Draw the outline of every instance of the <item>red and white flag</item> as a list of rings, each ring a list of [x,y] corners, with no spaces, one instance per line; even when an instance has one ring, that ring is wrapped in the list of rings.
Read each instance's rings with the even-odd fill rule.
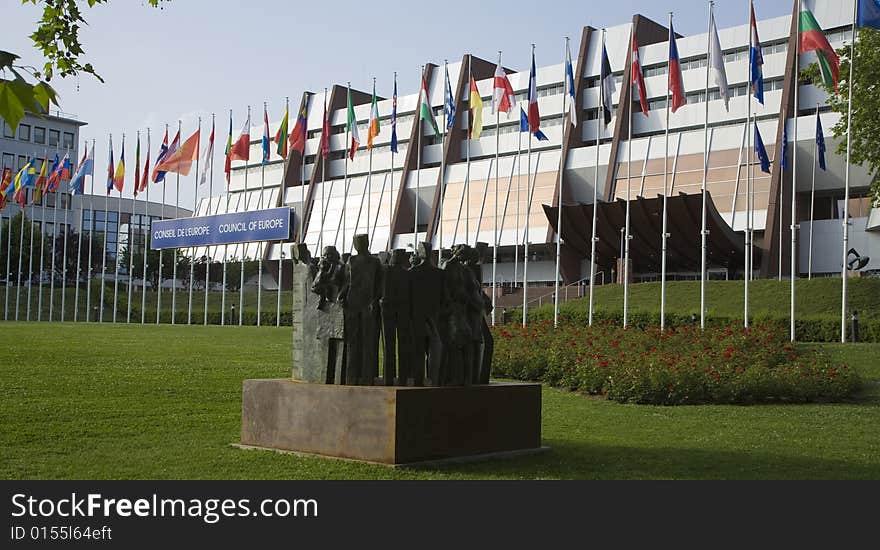
[[[496,67],[494,78],[492,110],[493,115],[499,112],[508,113],[511,111],[515,103],[515,95],[510,82],[500,62]]]
[[[250,113],[241,130],[240,136],[236,142],[234,142],[230,150],[230,160],[236,160],[249,161],[250,141]]]

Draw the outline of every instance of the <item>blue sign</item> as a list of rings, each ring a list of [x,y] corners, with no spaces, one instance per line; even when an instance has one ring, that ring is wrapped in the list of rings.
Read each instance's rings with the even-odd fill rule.
[[[289,239],[292,222],[292,208],[279,208],[205,216],[153,221],[151,228],[151,249],[179,248],[261,241],[279,241]]]

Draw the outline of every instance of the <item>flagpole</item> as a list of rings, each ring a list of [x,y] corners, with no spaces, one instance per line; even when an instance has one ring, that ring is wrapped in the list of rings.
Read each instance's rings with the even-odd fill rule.
[[[498,194],[499,178],[500,134],[500,110],[496,109],[495,148],[495,175],[494,198],[494,238],[492,268],[492,300],[491,323],[494,327],[496,323],[496,308],[497,286],[497,255],[499,243],[498,232]],[[502,58],[502,53],[499,49],[498,56],[498,65],[501,66]]]
[[[135,176],[132,191],[131,211],[129,215],[127,251],[129,258],[127,298],[127,323],[131,324],[131,310],[133,275],[133,245],[134,235],[133,226],[136,209],[136,194],[139,186],[140,148],[140,129],[137,132],[137,145],[135,163]]]
[[[12,278],[11,269],[11,252],[12,216],[10,216],[8,225],[7,226],[7,254],[5,290],[4,313],[4,320],[9,320],[9,305],[10,283]],[[7,197],[9,192],[9,186],[13,186],[13,198],[14,196],[14,181],[10,181],[9,185],[7,188]],[[10,169],[12,169],[16,166],[14,164]],[[0,225],[2,225],[2,220],[0,220]]]
[[[705,330],[706,320],[706,297],[707,275],[707,240],[708,236],[707,219],[707,183],[709,164],[709,134],[708,130],[709,118],[709,87],[711,64],[708,60],[712,51],[713,13],[714,1],[709,0],[709,18],[707,26],[707,55],[706,78],[704,97],[704,161],[701,193],[702,197],[701,214],[701,274],[700,297],[700,328]]]
[[[5,203],[0,209],[0,246],[2,246],[3,238],[3,227],[2,212],[2,208],[5,208]],[[0,163],[0,178],[3,178],[5,174],[4,173],[6,167]],[[7,229],[7,233],[11,233],[11,224]],[[3,316],[5,321],[8,317],[8,312]],[[5,286],[9,287],[8,286],[8,274],[7,272],[7,277]],[[4,308],[8,311],[8,303],[5,303]],[[14,183],[11,180],[6,189]],[[9,252],[7,249],[7,260],[8,258]],[[13,168],[9,166],[10,170]],[[8,272],[8,267],[6,271]]]
[[[278,285],[276,301],[276,327],[280,327],[281,301],[283,271],[283,255],[284,257],[283,242],[279,241],[278,246],[279,251],[278,270],[278,278],[277,283]],[[289,122],[289,97],[285,97],[285,116],[287,116]],[[279,187],[279,193],[282,203],[284,203],[284,186],[282,183]],[[287,148],[286,142],[288,139],[288,135],[278,136],[285,140],[285,148]],[[208,278],[206,270],[206,289]],[[288,151],[289,156],[292,152]]]
[[[94,237],[95,218],[94,203],[94,189],[95,185],[94,162],[94,158],[90,176],[92,176],[90,198],[90,225],[88,246],[89,246],[86,292],[87,303],[86,304],[85,318],[88,323],[91,308],[91,282],[93,274],[93,259]],[[94,152],[97,140],[93,139],[92,150],[92,156],[94,156]],[[56,211],[57,209],[57,201],[56,203]]]
[[[188,285],[188,309],[187,324],[192,324],[192,312],[193,290],[194,269],[195,257],[198,248],[194,246],[190,248],[190,273]],[[196,149],[196,167],[194,177],[195,182],[194,197],[194,207],[192,211],[192,216],[196,216],[198,205],[198,191],[200,186],[199,177],[199,152],[201,133],[201,116],[198,119],[198,128],[199,142]],[[206,267],[206,275],[207,273],[207,265]]]
[[[120,187],[117,213],[116,228],[116,240],[114,258],[114,288],[113,311],[113,323],[116,323],[117,317],[118,286],[119,264],[119,237],[121,225],[121,216],[122,190]],[[124,159],[125,135],[123,132],[122,139],[121,159]],[[124,161],[123,163],[123,186],[124,184]],[[114,179],[115,181],[115,172]]]
[[[818,132],[815,140],[814,138],[813,149],[812,176],[811,181],[810,210],[810,218],[809,223],[810,230],[809,234],[808,267],[808,280],[812,279],[813,236],[814,212],[815,192],[816,170],[816,166],[818,159]],[[817,129],[819,122],[819,104],[817,101],[816,111]]]
[[[240,280],[239,305],[238,318],[239,327],[243,324],[244,295],[245,275],[245,258],[246,244],[241,245]],[[244,190],[243,195],[245,199],[245,209],[247,212],[249,203],[247,183],[250,142],[248,142],[248,160],[245,160],[244,173]],[[248,104],[247,113],[248,136],[250,135],[251,117],[251,108]]]
[[[395,152],[393,147],[390,147],[391,163],[390,173],[391,175],[391,187],[389,195],[389,234],[386,247],[386,251],[390,251],[393,245],[393,220],[394,216],[393,212],[394,208],[394,192],[393,194],[394,168]],[[395,70],[394,75],[394,88],[395,96],[393,99],[395,104],[392,107],[394,111],[394,117],[392,131],[396,137],[396,107],[397,73]],[[377,213],[377,220],[378,218],[378,211]]]
[[[221,300],[221,326],[225,326],[226,300],[227,272],[227,266],[228,244],[224,244],[222,267]],[[224,213],[229,214],[230,194],[229,184],[231,177],[231,162],[228,158],[224,160],[229,162],[230,172],[227,176],[230,179],[227,179],[226,202]],[[230,129],[227,143],[227,147],[231,147],[232,125],[232,109],[229,110],[230,124]],[[227,150],[225,155],[230,155],[231,151]],[[220,198],[218,198],[218,211],[219,209],[219,202]]]
[[[151,223],[147,223],[147,229],[144,238],[143,263],[142,270],[142,296],[141,325],[145,324],[146,296],[147,257],[149,250],[149,242],[151,238]],[[144,222],[149,221],[149,193],[150,187],[149,162],[144,165],[144,173],[142,177],[147,181],[144,205]],[[149,160],[151,148],[151,136],[150,129],[148,126],[147,131],[147,157]]]
[[[563,206],[562,197],[564,173],[565,171],[563,150],[564,146],[565,127],[569,122],[565,120],[566,114],[567,96],[566,89],[568,81],[567,68],[568,59],[569,37],[565,36],[565,43],[563,77],[564,82],[562,108],[563,125],[562,132],[560,136],[560,153],[557,194],[558,198],[557,203],[558,208],[557,217],[556,259],[554,289],[554,328],[558,327],[559,307],[559,283],[561,267],[561,252],[562,210]]]
[[[79,303],[79,285],[82,273],[81,261],[82,251],[83,221],[83,200],[85,181],[85,174],[83,174],[80,192],[81,200],[81,206],[79,214],[79,231],[77,247],[76,274],[74,304],[74,322],[78,321]],[[55,244],[54,240],[55,226],[53,221],[53,243],[51,277],[52,284],[50,284],[50,311],[49,320],[52,321],[52,293],[54,290],[54,266]],[[68,196],[72,206],[74,195],[69,182],[68,187]],[[88,156],[88,146],[86,141],[84,156],[82,162],[85,163]],[[55,200],[56,207],[60,194],[56,189]],[[86,310],[86,320],[88,316],[88,312]]]
[[[161,318],[161,295],[163,279],[164,261],[164,249],[159,248],[158,276],[157,295],[156,324],[159,325]],[[166,191],[167,181],[163,175],[162,180],[161,218],[163,221],[166,216]],[[165,126],[166,137],[167,139],[168,127],[167,123]],[[157,156],[157,166],[160,160],[159,156]]]
[[[20,238],[18,252],[18,271],[17,280],[16,303],[16,316],[15,320],[18,321],[19,319],[22,271],[23,250],[24,236],[24,222],[26,217],[25,212],[25,207],[20,207],[22,217],[20,226]],[[28,166],[26,164],[25,173],[25,177],[27,176]],[[27,189],[24,190],[25,196],[25,202],[27,195]],[[28,162],[33,162],[30,158]]]
[[[43,292],[44,286],[43,282],[44,264],[45,238],[45,208],[48,196],[47,191],[49,187],[47,175],[47,179],[44,183],[44,188],[41,200],[41,224],[40,247],[39,282],[39,290],[37,316],[38,322],[42,320],[42,314]],[[44,163],[48,163],[48,152],[44,147]]]
[[[172,300],[171,323],[172,325],[176,324],[176,296],[178,259],[178,250],[176,247],[172,249],[172,258],[173,262],[172,267],[172,285],[171,292]],[[177,174],[175,188],[175,204],[174,217],[176,218],[179,214],[179,202],[180,174],[178,171]],[[181,131],[182,122],[178,119],[178,135],[182,140]]]
[[[516,162],[517,176],[516,199],[515,233],[514,246],[514,276],[513,278],[514,288],[518,285],[520,237],[521,198],[521,142],[522,132],[520,128],[517,133],[518,141]]]
[[[525,327],[527,323],[527,314],[528,306],[527,297],[528,281],[527,276],[528,271],[529,233],[529,219],[531,208],[531,138],[532,134],[530,126],[527,132],[527,142],[528,146],[527,161],[528,162],[527,173],[527,204],[525,216],[525,223],[523,239],[524,239],[524,259],[523,282],[523,297],[522,320],[522,326]],[[531,44],[532,57],[534,57],[535,45]],[[495,105],[495,111],[498,112],[498,105]]]
[[[796,336],[795,332],[796,294],[797,267],[796,262],[797,232],[798,231],[796,203],[797,181],[797,154],[799,106],[799,54],[796,50],[794,57],[794,116],[792,166],[791,206],[790,225],[790,234],[791,241],[790,250],[790,340],[794,343]],[[801,1],[797,0],[798,7],[797,12],[799,17],[801,5]],[[798,33],[800,29],[800,23],[798,19]],[[782,218],[780,205],[780,219]]]
[[[324,136],[325,130],[329,131],[329,120],[325,127],[324,121],[328,118],[326,111],[327,107],[327,89],[325,86],[324,93],[322,126],[320,152],[322,159],[321,165],[322,169],[321,184],[321,206],[320,229],[318,235],[316,256],[322,255],[323,236],[325,223],[326,209],[325,186],[326,188],[326,165],[329,158],[329,150],[326,156],[324,154],[324,149],[323,145],[326,139],[329,148],[329,136]]]
[[[257,243],[258,265],[257,290],[257,305],[256,326],[261,326],[262,286],[263,256],[264,248],[264,244],[262,240]],[[262,203],[265,184],[265,162],[261,161],[261,177],[260,190],[258,200],[257,211],[262,210]],[[264,125],[267,118],[266,111],[268,103],[264,102]],[[264,126],[264,132],[268,131]]]
[[[206,249],[206,262],[204,308],[204,326],[207,326],[208,322],[209,292],[210,280],[210,269],[212,265],[211,254],[211,248],[209,245]],[[213,198],[213,181],[214,157],[213,140],[211,146],[211,154],[208,160],[210,162],[209,177],[209,192],[207,197],[208,203],[207,214],[211,215],[211,202]],[[215,125],[215,114],[212,112],[212,138],[214,137]]]
[[[747,78],[747,125],[750,129],[746,132],[747,136],[746,206],[745,250],[744,267],[744,328],[749,328],[749,285],[753,268],[751,264],[751,231],[752,219],[751,188],[753,155],[752,146],[752,132],[755,131],[751,128],[752,116],[752,76],[753,68],[751,51],[754,46],[753,39],[753,32],[751,28],[752,7],[751,0],[749,0],[749,19],[750,23],[749,40],[749,58]]]
[[[628,117],[628,139],[627,150],[628,154],[627,169],[626,197],[624,243],[623,279],[624,283],[623,294],[623,326],[625,329],[628,325],[629,273],[630,248],[629,244],[630,236],[630,209],[632,153],[633,139],[633,121],[632,110],[633,82],[630,78],[630,101]],[[661,331],[663,328],[663,288],[661,284]],[[666,234],[666,218],[664,207],[663,226],[663,233]],[[667,102],[667,129],[668,127],[668,85],[666,92]],[[667,189],[664,182],[664,203]],[[665,235],[662,240],[665,252]],[[634,35],[634,28],[630,31]]]
[[[416,192],[414,196],[414,214],[413,248],[414,254],[417,250],[418,238],[418,213],[420,186],[420,172],[422,164],[421,159],[422,149],[421,140],[423,129],[420,107],[419,112],[416,116],[417,132],[417,157],[416,180]],[[432,109],[429,98],[427,96],[427,84],[425,80],[425,72],[424,65],[420,65],[420,70],[421,78],[425,85],[424,91],[426,96],[425,100],[430,111]]]
[[[102,249],[102,255],[103,259],[102,263],[101,284],[101,293],[99,307],[99,322],[103,323],[105,285],[107,251],[108,220],[110,188],[107,188],[105,194],[104,227]],[[112,184],[112,178],[113,167],[111,158],[108,170],[108,176],[111,180],[108,183]],[[109,136],[109,150],[112,150],[112,133]],[[62,321],[64,315],[62,310]],[[65,296],[62,293],[62,298]]]
[[[448,79],[448,60],[444,58],[444,98],[443,123],[441,133],[441,153],[440,176],[440,185],[438,209],[439,213],[437,221],[438,266],[442,258],[443,222],[443,211],[445,190],[446,172],[445,154],[446,152],[446,138],[449,121],[447,115],[447,111],[450,106],[446,104],[448,100],[454,106],[454,99],[451,94],[451,84]],[[450,97],[447,98],[447,85],[449,88]]]
[[[33,201],[35,193],[31,197],[30,203],[31,209],[30,232],[29,245],[28,279],[27,280],[27,298],[26,321],[30,321],[31,313],[31,294],[33,283],[32,279],[33,275],[33,252],[34,230],[35,206]]]
[[[841,342],[845,343],[846,339],[847,278],[848,274],[847,259],[849,247],[849,207],[851,152],[853,93],[854,89],[853,84],[855,57],[856,26],[858,2],[853,1],[852,36],[850,47],[850,61],[848,86],[847,137],[845,187],[843,222],[842,275],[841,295]]]
[[[588,324],[592,326],[594,319],[594,297],[596,270],[597,222],[599,176],[601,126],[604,121],[604,106],[605,102],[604,91],[604,67],[606,31],[603,27],[601,37],[601,56],[599,74],[599,99],[596,123],[596,131],[595,135],[596,151],[594,174],[593,198],[590,263],[589,300],[589,311]]]
[[[470,167],[471,163],[470,156],[470,146],[472,135],[473,122],[471,118],[473,111],[469,112],[469,126],[467,134],[466,147],[466,167],[465,190],[465,243],[469,243],[469,229],[470,207]],[[472,78],[471,67],[472,54],[468,54],[468,79]],[[471,107],[471,93],[469,85],[468,91],[469,105],[469,110]]]

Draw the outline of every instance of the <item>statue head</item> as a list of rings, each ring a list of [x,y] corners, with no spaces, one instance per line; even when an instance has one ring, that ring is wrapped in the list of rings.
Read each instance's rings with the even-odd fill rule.
[[[369,247],[369,236],[366,234],[356,234],[353,238],[353,246],[356,251],[360,254],[370,254]]]
[[[431,242],[421,242],[418,246],[416,251],[416,255],[419,256],[422,262],[432,263],[433,256],[432,251],[433,253]]]
[[[322,252],[321,259],[328,262],[339,262],[340,258],[339,254],[335,246],[329,245],[325,246]]]
[[[291,251],[294,262],[299,263],[303,263],[307,264],[311,261],[311,257],[309,249],[305,243],[298,243],[293,246]]]
[[[472,249],[471,260],[473,262],[481,262],[485,258],[488,251],[488,243],[482,242],[477,242],[474,249]]]
[[[393,249],[390,260],[390,265],[404,267],[408,262],[407,251],[404,249]]]

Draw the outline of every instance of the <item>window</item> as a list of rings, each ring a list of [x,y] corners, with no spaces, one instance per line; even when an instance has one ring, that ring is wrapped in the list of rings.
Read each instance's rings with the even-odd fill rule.
[[[19,140],[26,141],[30,141],[31,137],[31,125],[21,124],[19,126],[18,136]]]
[[[74,143],[74,137],[73,133],[68,132],[64,132],[63,137],[63,148],[68,149],[73,149]]]
[[[15,164],[15,155],[8,153],[3,153],[2,162],[2,167],[14,168]]]
[[[4,123],[4,137],[7,138],[14,138],[15,136],[14,132],[9,125]]]
[[[58,146],[60,138],[60,134],[59,130],[49,129],[49,140],[48,145],[52,147]]]
[[[34,142],[40,144],[46,144],[46,129],[42,127],[34,127]]]
[[[19,155],[18,158],[18,164],[17,169],[20,170],[25,166],[28,160],[27,156]]]

